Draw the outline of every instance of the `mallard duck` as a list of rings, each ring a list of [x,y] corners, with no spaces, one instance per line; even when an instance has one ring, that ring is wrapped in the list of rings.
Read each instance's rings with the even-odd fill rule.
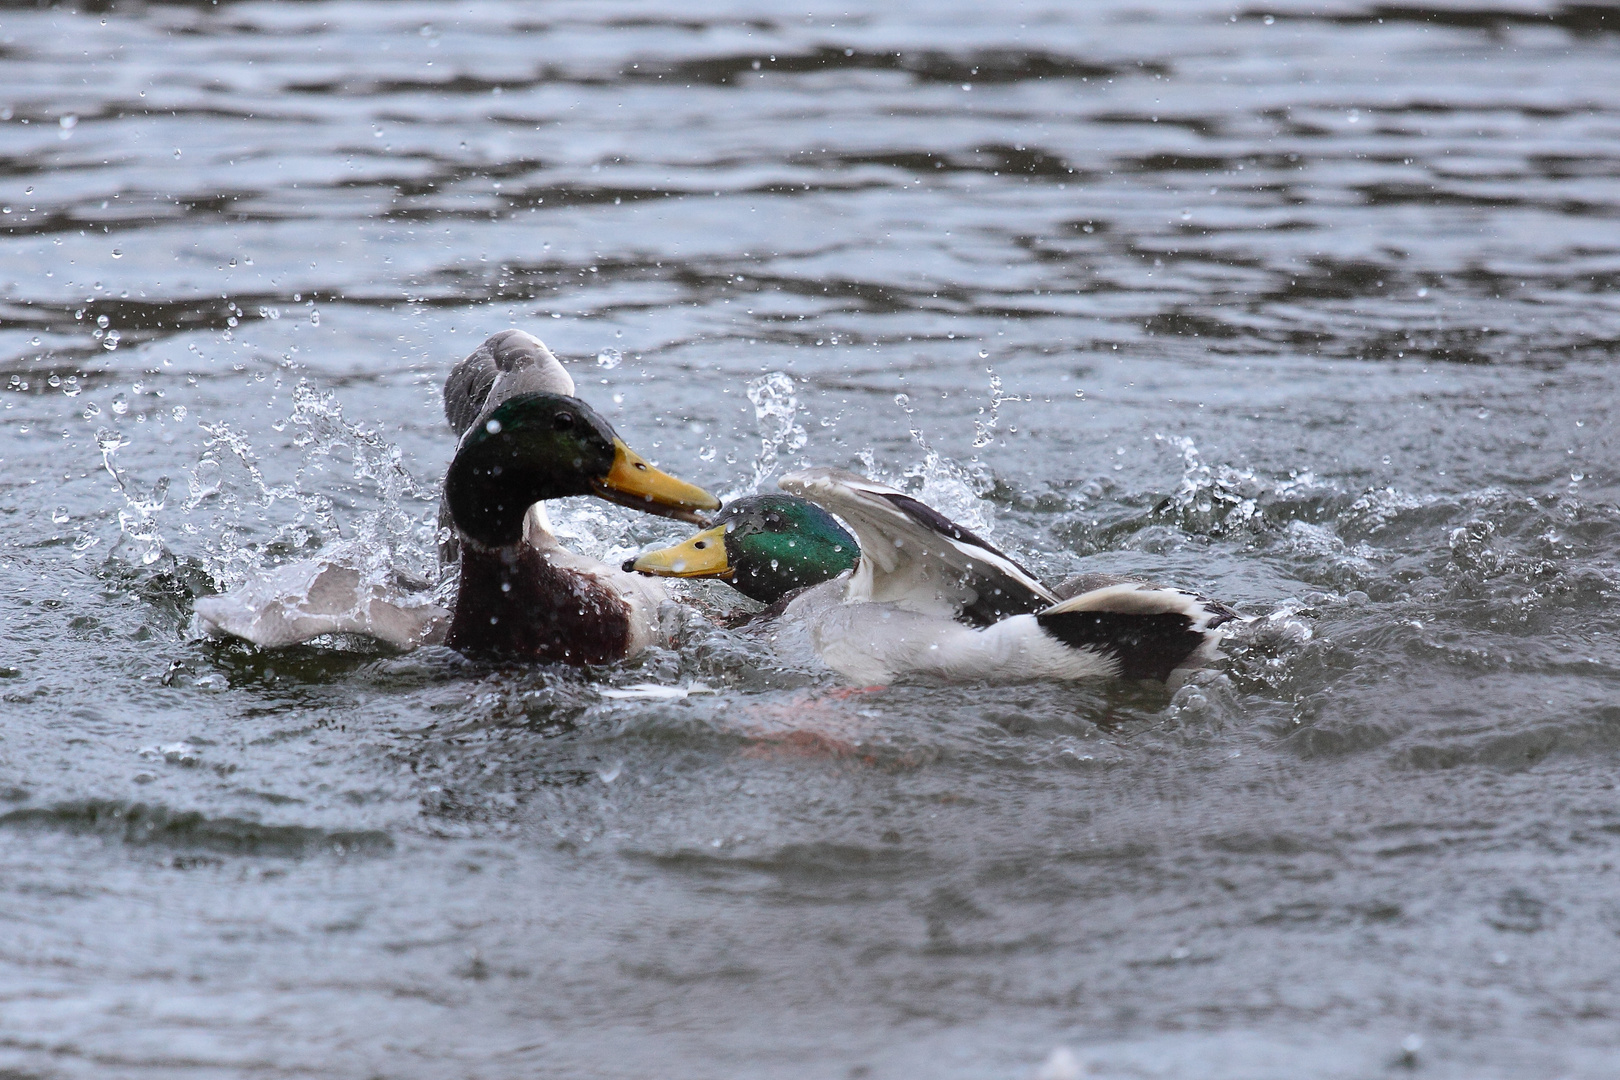
[[[445,644],[466,653],[583,664],[601,663],[637,654],[648,644],[663,589],[648,590],[644,579],[563,549],[549,530],[539,502],[586,494],[655,514],[706,524],[698,511],[718,509],[720,501],[703,490],[653,468],[618,438],[606,420],[577,398],[547,393],[522,393],[501,403],[467,431],[445,477],[445,501],[460,538],[460,580]]]
[[[633,656],[648,644],[664,590],[655,583],[564,549],[554,536],[540,502],[571,495],[593,495],[652,513],[703,523],[697,511],[719,507],[712,495],[654,469],[619,440],[606,420],[574,396],[574,381],[542,342],[520,330],[493,335],[453,369],[444,387],[445,416],[462,440],[447,475],[439,519],[451,539],[439,547],[441,560],[461,564],[454,611],[435,606],[425,583],[411,583],[362,565],[364,553],[343,546],[320,558],[288,564],[219,596],[197,601],[198,624],[207,632],[237,636],[262,646],[285,646],[330,633],[361,634],[404,648],[441,640],[467,653],[585,664]]]
[[[798,543],[803,514],[779,505],[772,518],[756,517],[758,533],[732,540],[738,526],[717,526],[673,547],[646,554],[630,564],[639,572],[686,577],[710,576],[770,583],[749,595],[768,604],[788,598],[780,583],[821,581],[788,599],[780,620],[807,624],[814,650],[828,666],[852,681],[879,685],[911,674],[958,680],[1078,679],[1105,676],[1178,682],[1184,672],[1211,660],[1225,624],[1238,617],[1229,607],[1177,589],[1110,575],[1083,575],[1053,590],[997,548],[905,493],[844,470],[813,469],[782,476],[779,487],[847,521],[859,542],[858,562],[853,569],[829,557],[829,546]],[[758,573],[761,558],[777,562],[769,578]]]

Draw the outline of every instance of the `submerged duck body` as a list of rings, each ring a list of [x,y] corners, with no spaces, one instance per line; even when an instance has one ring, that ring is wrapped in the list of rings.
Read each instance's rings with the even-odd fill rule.
[[[780,622],[806,628],[811,645],[824,663],[851,681],[878,684],[913,675],[956,681],[1006,681],[1116,677],[1176,682],[1184,672],[1212,660],[1226,624],[1237,617],[1228,607],[1183,591],[1127,578],[1089,574],[1053,591],[1004,552],[905,493],[844,470],[812,469],[781,477],[782,490],[839,516],[853,529],[861,554],[852,570],[806,555],[796,574],[823,582],[788,598]],[[699,539],[645,556],[633,564],[643,572],[665,573],[669,557]],[[748,548],[738,549],[744,562],[752,556]]]

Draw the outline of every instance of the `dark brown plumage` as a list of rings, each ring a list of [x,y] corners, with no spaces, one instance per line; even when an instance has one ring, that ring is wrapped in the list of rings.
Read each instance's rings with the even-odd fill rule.
[[[577,665],[606,663],[624,657],[630,644],[629,606],[616,592],[590,573],[559,569],[527,543],[487,550],[465,542],[461,549],[461,567],[458,593],[447,642],[448,646],[470,656],[500,656]]]

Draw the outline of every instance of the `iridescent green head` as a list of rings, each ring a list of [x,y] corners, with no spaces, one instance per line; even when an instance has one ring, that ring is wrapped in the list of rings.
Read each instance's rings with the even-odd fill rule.
[[[519,543],[527,510],[533,503],[576,495],[592,495],[648,512],[700,523],[707,519],[698,512],[717,508],[720,501],[707,492],[656,469],[629,448],[602,417],[580,399],[552,393],[521,393],[504,401],[464,434],[445,478],[445,497],[450,516],[462,536],[486,547]]]
[[[716,525],[677,545],[649,553],[626,563],[624,568],[658,576],[722,578],[748,597],[769,605],[796,589],[818,584],[854,567],[860,557],[856,540],[825,511],[804,499],[784,494],[765,494],[736,500],[714,517]]]

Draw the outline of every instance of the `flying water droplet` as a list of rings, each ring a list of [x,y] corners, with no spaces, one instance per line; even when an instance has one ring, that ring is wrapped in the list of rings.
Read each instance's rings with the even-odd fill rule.
[[[755,466],[752,490],[758,490],[761,484],[775,469],[781,451],[793,452],[803,448],[808,440],[808,432],[796,419],[798,404],[793,378],[778,370],[756,378],[748,384],[747,395],[754,409],[760,428],[762,447]]]
[[[975,420],[975,435],[972,445],[977,450],[989,445],[993,441],[998,422],[999,405],[1003,402],[1010,399],[1002,393],[1002,379],[991,369],[990,373],[990,400],[987,416],[984,408],[979,411],[986,418],[982,420]]]

